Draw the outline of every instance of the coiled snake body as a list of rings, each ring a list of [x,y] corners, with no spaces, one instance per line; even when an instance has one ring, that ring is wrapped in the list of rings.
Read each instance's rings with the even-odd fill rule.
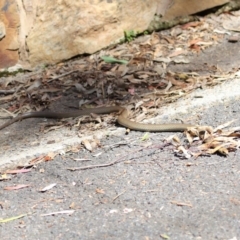
[[[0,126],[0,130],[5,128],[14,123],[21,120],[29,118],[50,118],[59,119],[64,118],[77,117],[85,115],[88,115],[92,113],[99,114],[106,114],[114,112],[120,112],[120,113],[116,121],[121,125],[132,130],[142,131],[147,132],[180,132],[185,130],[189,127],[193,127],[193,125],[187,124],[176,123],[164,124],[146,124],[132,121],[128,119],[128,113],[127,109],[119,106],[111,106],[109,107],[92,108],[90,109],[78,110],[70,112],[61,112],[45,111],[33,112],[25,113],[14,118],[8,121],[4,124]]]

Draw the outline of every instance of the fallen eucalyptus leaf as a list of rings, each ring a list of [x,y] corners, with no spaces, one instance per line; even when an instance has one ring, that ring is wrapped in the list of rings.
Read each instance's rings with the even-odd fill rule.
[[[107,63],[117,63],[124,64],[128,64],[128,61],[124,60],[119,60],[113,57],[109,56],[101,56],[101,59],[105,61]]]

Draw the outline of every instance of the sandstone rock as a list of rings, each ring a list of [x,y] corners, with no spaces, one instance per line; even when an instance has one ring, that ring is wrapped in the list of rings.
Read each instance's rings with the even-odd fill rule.
[[[215,0],[207,1],[201,0],[203,1],[185,0],[175,0],[174,3],[168,10],[165,14],[163,18],[163,20],[170,20],[175,18],[176,17],[181,16],[185,16],[199,12],[227,3],[230,0]]]
[[[132,30],[142,32],[147,28],[153,17],[157,8],[157,3],[162,0],[151,0],[145,1],[141,0],[103,1],[81,1],[59,0],[57,1],[43,1],[38,7],[38,15],[27,39],[27,45],[29,49],[29,59],[32,64],[36,64],[45,62],[49,63],[53,63],[70,58],[76,55],[86,53],[93,53],[122,39],[124,35],[124,31],[128,31]]]
[[[47,0],[0,0],[1,11],[0,18],[0,68],[11,67],[21,60],[21,64],[25,67],[28,62],[32,67],[48,63],[56,63],[84,53],[90,54],[117,42],[124,37],[124,31],[137,31],[141,32],[147,29],[155,14],[159,14],[164,16],[163,20],[169,20],[175,17],[195,13],[227,2],[230,0],[214,0],[210,1],[206,0],[199,1],[195,0],[84,0],[80,1],[62,0],[51,1]]]
[[[17,5],[15,1],[13,0],[4,1],[0,1],[0,7],[1,11],[0,18],[0,68],[6,68],[15,65],[18,61],[19,58],[18,53],[19,46],[18,39],[19,16],[17,9]]]

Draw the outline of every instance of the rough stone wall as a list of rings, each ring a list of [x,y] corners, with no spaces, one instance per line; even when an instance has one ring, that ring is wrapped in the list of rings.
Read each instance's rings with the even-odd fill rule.
[[[124,37],[124,31],[130,31],[132,30],[141,32],[147,29],[155,14],[162,14],[165,20],[170,20],[177,16],[192,14],[227,2],[230,0],[204,0],[200,1],[196,0],[78,0],[74,1],[70,0],[58,0],[54,1],[44,0],[0,0],[1,11],[0,18],[0,69],[12,66],[19,62],[24,67],[32,67],[47,63],[54,63],[62,61],[83,53],[93,53],[101,49],[117,42]]]
[[[35,20],[34,25],[27,39],[27,45],[29,49],[29,61],[34,64],[45,61],[52,63],[66,59],[78,54],[87,53],[93,53],[100,49],[116,42],[123,38],[123,32],[128,30],[143,31],[147,28],[157,9],[157,1],[153,0],[145,1],[146,0],[114,1],[110,2],[106,1],[92,1],[81,1],[64,0],[56,2],[52,1],[42,1],[41,6],[38,7],[38,16]],[[40,29],[44,29],[44,35]]]

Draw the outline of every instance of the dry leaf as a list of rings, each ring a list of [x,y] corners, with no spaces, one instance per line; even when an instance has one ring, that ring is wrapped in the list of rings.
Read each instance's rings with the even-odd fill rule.
[[[177,149],[178,152],[183,153],[186,158],[189,159],[191,157],[191,153],[190,155],[187,150],[182,146],[178,146]]]
[[[96,191],[96,193],[100,194],[104,194],[105,193],[103,189],[96,188],[98,189],[94,190]]]
[[[6,174],[11,174],[26,173],[32,171],[31,167],[30,169],[26,169],[22,168],[24,169],[9,170],[6,171]]]
[[[11,179],[11,176],[10,176],[5,173],[6,174],[2,174],[0,177],[0,181],[7,180]]]
[[[175,51],[171,53],[168,57],[171,57],[169,58],[174,57],[175,57],[185,53],[185,50],[181,49],[176,49]]]
[[[89,141],[90,140],[84,139],[86,140],[82,140],[82,142],[81,142],[87,150],[91,152],[93,149]]]
[[[195,21],[197,22],[190,22],[185,24],[180,27],[185,30],[186,29],[190,28],[191,27],[196,27],[202,25],[203,23],[199,21]]]
[[[20,184],[19,185],[13,186],[4,187],[4,190],[19,190],[20,189],[29,187],[31,185]]]
[[[75,209],[75,204],[76,203],[72,202],[69,207],[71,209]]]
[[[74,210],[62,210],[64,211],[53,212],[45,214],[41,214],[41,216],[49,216],[54,215],[65,214],[69,214],[70,215],[74,213],[76,211]]]
[[[235,119],[230,121],[229,121],[223,124],[218,126],[218,127],[213,130],[214,132],[218,132],[217,131],[227,127],[233,123],[237,121],[237,119]]]
[[[43,192],[47,191],[51,189],[57,185],[58,184],[55,183],[51,184],[47,186],[40,190],[42,192]]]

